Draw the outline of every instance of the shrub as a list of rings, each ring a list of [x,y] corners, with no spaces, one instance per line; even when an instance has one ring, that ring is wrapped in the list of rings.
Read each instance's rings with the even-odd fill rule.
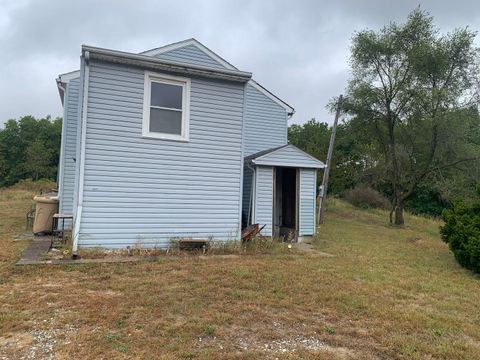
[[[453,252],[456,259],[462,266],[475,272],[480,274],[480,204],[469,206],[462,202],[454,204],[454,208],[443,210],[442,217],[446,224],[440,230],[442,238],[449,246],[450,250]]]
[[[412,196],[405,201],[405,209],[414,214],[419,215],[427,215],[437,217],[441,216],[443,210],[447,208],[451,208],[452,204],[442,197],[441,193],[437,189],[427,186],[419,186],[419,187],[412,195]]]
[[[388,209],[390,206],[390,202],[384,195],[377,191],[369,187],[365,186],[360,186],[355,188],[347,190],[344,192],[343,196],[346,201],[357,207],[364,208],[377,208]]]

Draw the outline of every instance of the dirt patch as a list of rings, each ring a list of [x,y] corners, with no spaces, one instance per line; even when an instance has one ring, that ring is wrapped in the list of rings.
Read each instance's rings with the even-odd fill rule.
[[[57,345],[69,343],[68,336],[69,335],[77,330],[75,326],[69,325],[60,328],[42,329],[40,324],[36,324],[35,329],[30,330],[29,332],[15,333],[9,337],[0,337],[0,358],[5,359],[9,359],[13,355],[17,356],[21,354],[20,358],[25,359],[55,359],[55,354],[54,350]]]
[[[346,348],[339,347],[338,348],[328,345],[319,338],[298,336],[298,337],[287,339],[280,339],[267,342],[263,344],[263,350],[262,348],[262,344],[247,344],[243,342],[243,346],[246,350],[253,345],[253,346],[257,346],[264,351],[279,354],[291,354],[296,352],[302,348],[311,352],[315,352],[326,351],[331,352],[346,358],[355,356],[355,352]]]
[[[250,352],[254,351],[272,355],[292,355],[306,352],[310,354],[329,353],[337,359],[355,359],[362,358],[362,355],[356,351],[343,347],[338,347],[327,344],[326,342],[317,336],[307,336],[299,335],[292,337],[288,337],[277,339],[261,339],[246,335],[245,337],[239,336],[238,339],[238,346],[244,351]]]
[[[318,256],[333,257],[334,257],[334,255],[329,253],[323,252],[316,249],[313,244],[305,242],[299,242],[301,243],[296,243],[295,242],[294,247],[298,252],[302,253],[313,254]]]

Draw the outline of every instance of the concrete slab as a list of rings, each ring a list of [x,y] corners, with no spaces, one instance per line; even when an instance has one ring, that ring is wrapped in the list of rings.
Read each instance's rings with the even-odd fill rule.
[[[51,246],[51,236],[35,236],[32,241],[24,251],[21,258],[16,264],[19,265],[34,262],[38,262],[43,260],[44,256],[49,250]]]

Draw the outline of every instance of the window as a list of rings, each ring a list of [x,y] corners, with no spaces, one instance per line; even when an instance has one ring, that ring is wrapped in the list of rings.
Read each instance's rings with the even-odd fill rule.
[[[183,141],[188,141],[189,137],[189,109],[190,79],[146,72],[145,77],[143,124],[143,136],[163,139]]]

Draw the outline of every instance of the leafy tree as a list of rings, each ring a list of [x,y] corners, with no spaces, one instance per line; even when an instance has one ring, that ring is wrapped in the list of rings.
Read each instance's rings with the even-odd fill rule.
[[[344,104],[344,111],[352,116],[354,123],[370,135],[365,145],[372,148],[376,163],[377,178],[382,180],[385,190],[390,196],[392,204],[390,221],[398,225],[404,224],[403,212],[405,203],[427,179],[442,170],[450,168],[467,161],[474,161],[478,154],[464,148],[463,131],[451,131],[459,127],[458,115],[467,116],[468,111],[474,111],[477,100],[477,89],[479,69],[477,63],[477,50],[473,45],[475,34],[467,29],[459,29],[447,35],[440,35],[435,28],[431,16],[417,8],[409,16],[406,24],[391,23],[377,32],[367,30],[356,33],[353,39],[351,58],[353,77],[349,84],[348,95]]]
[[[20,127],[16,120],[8,120],[5,124],[5,128],[0,131],[0,155],[2,166],[2,176],[0,179],[0,186],[10,185],[23,178],[26,176],[23,166],[24,158],[23,150],[23,145],[20,133]]]
[[[34,180],[43,177],[55,179],[58,165],[61,139],[62,118],[53,120],[49,117],[41,119],[36,119],[32,116],[26,116],[16,120],[8,120],[5,124],[4,129],[0,129],[0,186],[8,186],[14,184],[20,180],[30,178]]]
[[[331,130],[327,123],[319,122],[314,119],[311,119],[302,125],[294,124],[288,128],[288,139],[290,143],[294,145],[313,156],[319,159],[325,159],[328,149]]]
[[[55,170],[50,164],[53,151],[53,149],[48,148],[44,142],[38,139],[30,144],[26,150],[26,155],[25,168],[28,172],[34,181],[38,180],[42,178],[52,178]]]

